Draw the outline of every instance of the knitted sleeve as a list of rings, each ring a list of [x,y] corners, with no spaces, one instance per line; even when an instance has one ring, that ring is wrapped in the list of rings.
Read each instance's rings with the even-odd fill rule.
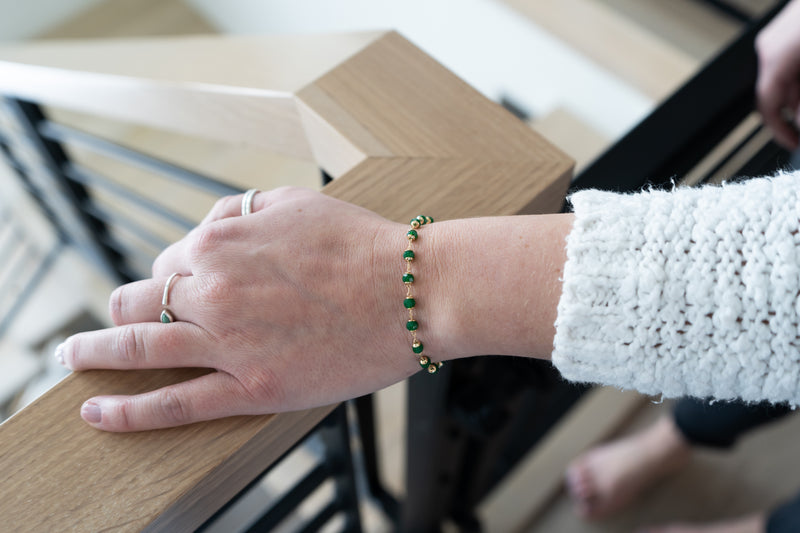
[[[575,223],[567,239],[567,251],[552,360],[565,378],[576,381],[600,383],[666,397],[688,396],[800,403],[800,172],[721,186],[644,192],[631,195],[594,191],[579,192],[570,197],[575,213]]]

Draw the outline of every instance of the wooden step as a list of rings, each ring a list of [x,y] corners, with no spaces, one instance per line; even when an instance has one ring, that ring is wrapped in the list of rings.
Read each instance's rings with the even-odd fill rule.
[[[195,9],[181,0],[108,0],[95,4],[66,21],[47,30],[38,38],[49,39],[120,37],[216,33],[216,28]]]
[[[509,6],[539,25],[656,101],[664,99],[694,73],[699,64],[696,59],[653,33],[641,27],[612,8],[596,0],[560,0],[556,2],[545,2],[533,0],[502,0]]]
[[[557,108],[544,117],[530,121],[531,127],[565,152],[575,160],[575,175],[610,146],[611,142],[608,138],[596,130],[572,112],[564,108]]]
[[[567,464],[582,451],[615,433],[646,401],[645,397],[634,392],[621,392],[615,388],[595,388],[585,395],[520,462],[511,473],[496,486],[478,506],[477,513],[485,531],[520,531],[548,506],[563,487],[563,477]]]
[[[728,42],[739,34],[743,28],[743,24],[724,14],[704,2],[696,0],[671,0],[667,2],[660,0],[593,0],[607,6],[645,30],[676,49],[700,62],[704,62],[711,58]]]

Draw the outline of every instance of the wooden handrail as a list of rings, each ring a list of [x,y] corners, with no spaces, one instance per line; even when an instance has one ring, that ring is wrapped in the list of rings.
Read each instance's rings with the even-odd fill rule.
[[[314,159],[336,179],[323,192],[371,209],[390,219],[404,221],[422,211],[443,218],[546,212],[560,209],[572,167],[570,159],[499,106],[493,104],[395,32],[300,38],[203,38],[46,44],[0,49],[0,93],[203,136],[256,145]],[[108,434],[91,429],[79,418],[80,403],[93,394],[135,394],[199,375],[196,369],[133,372],[101,371],[74,373],[0,427],[0,470],[5,478],[0,491],[0,515],[9,530],[188,531],[198,526],[331,411],[331,407],[274,415],[231,418],[171,429],[132,434]],[[305,64],[292,72],[285,70],[301,62]]]
[[[46,41],[0,49],[0,92],[97,115],[237,144],[248,144],[307,159],[312,157],[296,106],[294,94],[379,37],[379,32],[322,37],[203,37],[85,41]]]

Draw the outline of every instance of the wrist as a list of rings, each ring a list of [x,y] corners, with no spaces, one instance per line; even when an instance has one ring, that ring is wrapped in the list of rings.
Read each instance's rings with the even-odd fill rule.
[[[528,216],[478,218],[439,222],[428,228],[427,242],[419,248],[431,247],[427,254],[433,257],[431,286],[420,290],[421,297],[430,299],[431,357],[443,360],[480,355],[513,355],[543,358],[550,358],[565,256],[565,239],[572,225],[573,215]]]
[[[561,279],[565,259],[565,240],[573,219],[572,214],[464,219],[427,224],[417,230],[419,237],[412,245],[416,256],[411,266],[414,277],[413,293],[415,301],[414,318],[419,324],[416,337],[424,344],[424,354],[435,362],[479,355],[512,355],[549,358],[552,348],[557,305],[561,292]],[[402,279],[407,267],[402,255],[408,246],[406,235],[409,225],[386,222],[380,227],[375,239],[373,267],[376,281],[376,294],[381,302],[382,328],[387,328],[391,357],[410,373],[419,370],[418,357],[412,350],[412,336],[406,328],[408,313],[402,304],[407,291]]]
[[[460,330],[453,330],[452,310],[449,305],[451,301],[447,296],[450,284],[447,273],[437,265],[439,255],[447,256],[453,248],[447,244],[448,232],[437,231],[438,222],[426,224],[416,229],[417,239],[409,243],[407,233],[411,228],[409,224],[387,223],[379,229],[375,240],[373,268],[376,274],[376,294],[383,297],[385,306],[383,313],[388,316],[393,357],[398,359],[413,372],[420,371],[420,357],[426,356],[433,365],[453,358],[454,351],[464,356],[456,342],[460,337]],[[410,294],[413,298],[414,304],[411,314],[403,303]],[[410,248],[414,253],[414,260],[409,263],[404,258],[404,252]],[[418,327],[413,333],[408,329],[407,324],[412,317]],[[408,286],[404,275],[410,272],[414,281]],[[413,345],[415,338],[423,345],[415,350]],[[451,262],[445,256],[442,261]]]

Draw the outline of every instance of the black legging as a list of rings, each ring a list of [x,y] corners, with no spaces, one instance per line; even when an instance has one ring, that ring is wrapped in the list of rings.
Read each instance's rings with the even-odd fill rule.
[[[740,436],[752,429],[780,418],[792,411],[786,404],[774,405],[768,403],[748,404],[736,402],[709,402],[693,399],[682,399],[676,403],[673,414],[676,425],[688,442],[693,445],[704,446],[722,449],[731,447]],[[776,508],[769,514],[766,529],[767,533],[800,533],[800,495]]]

